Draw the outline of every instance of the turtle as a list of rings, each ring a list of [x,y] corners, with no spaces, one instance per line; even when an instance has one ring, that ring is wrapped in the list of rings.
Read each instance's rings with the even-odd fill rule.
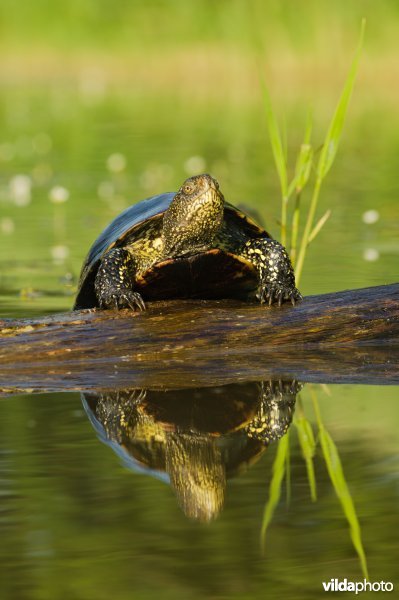
[[[280,305],[289,300],[294,306],[302,297],[295,285],[295,274],[286,249],[249,216],[225,200],[217,181],[210,174],[199,174],[186,179],[177,193],[164,193],[144,200],[128,208],[113,220],[94,242],[82,267],[74,309],[96,308],[145,310],[145,301],[178,298],[229,298],[256,299],[261,303]]]

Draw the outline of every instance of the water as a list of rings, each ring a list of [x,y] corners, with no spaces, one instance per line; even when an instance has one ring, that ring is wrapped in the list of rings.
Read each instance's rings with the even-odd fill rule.
[[[261,528],[278,445],[277,440],[240,459],[237,449],[235,466],[227,469],[224,499],[209,522],[184,507],[165,467],[165,456],[148,469],[148,449],[136,448],[141,461],[129,461],[118,443],[104,436],[77,392],[2,397],[0,404],[1,539],[0,596],[8,599],[35,598],[260,598],[285,594],[286,598],[319,598],[323,582],[335,577],[360,580],[364,577],[344,513],[337,498],[319,445],[314,460],[318,501],[310,500],[309,480],[298,439],[298,400],[289,434],[291,458],[289,501],[285,482],[266,535],[265,552],[261,552]],[[0,317],[37,316],[71,308],[82,261],[95,236],[113,217],[132,202],[162,191],[175,190],[190,173],[208,170],[217,177],[229,201],[253,206],[272,234],[278,236],[278,186],[258,104],[242,107],[195,103],[195,121],[192,103],[169,95],[159,99],[108,91],[88,96],[69,88],[11,89],[0,99],[0,166]],[[398,117],[394,110],[380,120],[381,134],[374,146],[363,141],[370,138],[370,120],[382,115],[381,107],[364,107],[351,116],[338,158],[323,193],[320,213],[331,207],[332,217],[309,253],[300,290],[306,295],[397,281],[398,245],[397,173]],[[337,448],[358,519],[371,580],[396,581],[398,554],[398,389],[394,387],[355,386],[303,387],[301,405],[317,436],[318,427],[310,390],[316,393],[322,419]],[[292,145],[302,129],[304,113],[296,107],[289,116],[289,130],[294,131]],[[160,438],[173,429],[171,416],[163,414]],[[214,443],[222,444],[219,421],[212,431]],[[179,402],[192,400],[199,390],[183,392]],[[183,421],[185,403],[176,412]]]
[[[136,448],[136,462],[128,461],[125,443],[124,460],[119,446],[100,443],[84,409],[79,394],[51,394],[33,397],[25,396],[2,399],[1,406],[2,549],[1,553],[3,597],[106,597],[112,593],[122,597],[262,597],[266,588],[271,595],[283,592],[289,597],[320,597],[321,581],[336,577],[360,580],[363,576],[350,539],[348,526],[328,476],[320,450],[316,453],[315,464],[318,498],[315,503],[310,502],[309,485],[295,427],[290,428],[291,466],[291,501],[287,507],[285,485],[267,534],[265,554],[260,552],[260,532],[276,446],[250,452],[228,472],[224,507],[216,520],[206,523],[185,515],[159,461],[154,470],[143,470],[149,454]],[[332,386],[328,395],[318,392],[324,422],[336,442],[360,523],[371,579],[394,581],[397,573],[397,433],[398,421],[397,392],[391,388],[382,390],[360,386]],[[312,407],[305,387],[302,393],[304,413],[314,422]]]

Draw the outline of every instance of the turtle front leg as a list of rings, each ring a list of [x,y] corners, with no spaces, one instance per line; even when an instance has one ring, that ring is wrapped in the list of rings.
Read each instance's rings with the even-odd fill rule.
[[[133,286],[136,269],[134,260],[131,254],[125,248],[118,248],[108,251],[102,258],[95,280],[95,289],[100,308],[112,308],[117,310],[123,308],[139,309],[140,311],[145,310],[145,304],[140,294],[133,291]]]
[[[277,381],[260,382],[260,401],[259,408],[255,416],[245,429],[248,436],[268,445],[268,444],[281,438],[287,432],[292,420],[295,407],[297,393],[302,389],[303,385],[295,380],[275,380]]]
[[[277,303],[280,307],[283,301],[290,301],[293,305],[302,299],[300,292],[296,289],[294,271],[288,255],[285,249],[281,244],[274,240],[269,238],[260,238],[256,239],[250,239],[245,245],[242,253],[257,269],[259,281],[258,289],[256,295],[260,302],[270,304]]]

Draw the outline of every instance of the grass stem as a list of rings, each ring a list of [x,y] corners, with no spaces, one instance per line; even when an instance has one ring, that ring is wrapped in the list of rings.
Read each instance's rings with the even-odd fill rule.
[[[300,204],[301,196],[300,192],[297,192],[295,198],[295,202],[292,221],[291,232],[290,255],[292,264],[295,268],[295,266],[297,255],[297,244],[299,228],[300,216]]]
[[[284,247],[286,245],[287,237],[287,212],[288,198],[289,197],[285,196],[282,198],[281,207],[281,242]]]
[[[317,178],[313,192],[305,226],[301,241],[297,264],[296,265],[296,282],[298,286],[302,272],[307,249],[309,242],[309,237],[312,230],[315,214],[319,198],[321,188],[322,180],[321,178]]]

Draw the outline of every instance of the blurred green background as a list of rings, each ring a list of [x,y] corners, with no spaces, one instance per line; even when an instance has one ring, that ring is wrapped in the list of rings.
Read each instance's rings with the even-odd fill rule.
[[[332,208],[331,219],[310,250],[301,287],[305,294],[390,282],[396,280],[399,248],[397,156],[399,143],[397,32],[399,5],[394,1],[371,2],[309,1],[305,3],[217,0],[123,2],[87,1],[18,3],[0,0],[0,312],[5,315],[40,313],[70,308],[81,264],[90,244],[110,219],[128,205],[153,194],[176,189],[187,175],[207,170],[218,178],[227,198],[234,203],[243,202],[256,208],[273,235],[279,236],[279,188],[266,130],[259,79],[259,68],[265,77],[286,138],[290,167],[303,135],[307,112],[310,106],[315,124],[312,143],[320,147],[350,64],[363,15],[367,18],[366,43],[338,157],[322,193],[319,215]]]
[[[254,207],[271,233],[279,238],[279,187],[267,134],[258,69],[266,79],[286,140],[291,169],[302,138],[309,106],[314,116],[313,144],[317,149],[323,140],[356,47],[362,16],[367,18],[366,41],[337,159],[323,188],[318,216],[331,207],[332,217],[309,250],[301,285],[304,294],[389,283],[398,280],[399,243],[398,172],[399,140],[399,73],[398,46],[399,4],[396,0],[367,1],[141,0],[34,0],[0,0],[0,318],[43,314],[71,308],[82,261],[100,230],[126,206],[150,195],[175,190],[188,175],[208,170],[217,177],[228,200]],[[319,457],[316,467],[320,493],[319,504],[311,506],[305,469],[297,442],[292,449],[292,504],[287,512],[281,502],[271,527],[269,551],[264,559],[259,552],[259,532],[275,451],[272,446],[253,469],[230,483],[226,512],[209,528],[187,521],[178,508],[170,488],[155,479],[130,474],[108,448],[98,442],[75,393],[7,398],[0,403],[1,537],[2,590],[6,598],[160,598],[262,598],[284,594],[285,598],[320,598],[321,580],[340,577],[362,578],[344,518]],[[337,444],[359,516],[372,579],[393,579],[397,570],[397,468],[398,390],[342,385],[320,400],[326,423]]]

